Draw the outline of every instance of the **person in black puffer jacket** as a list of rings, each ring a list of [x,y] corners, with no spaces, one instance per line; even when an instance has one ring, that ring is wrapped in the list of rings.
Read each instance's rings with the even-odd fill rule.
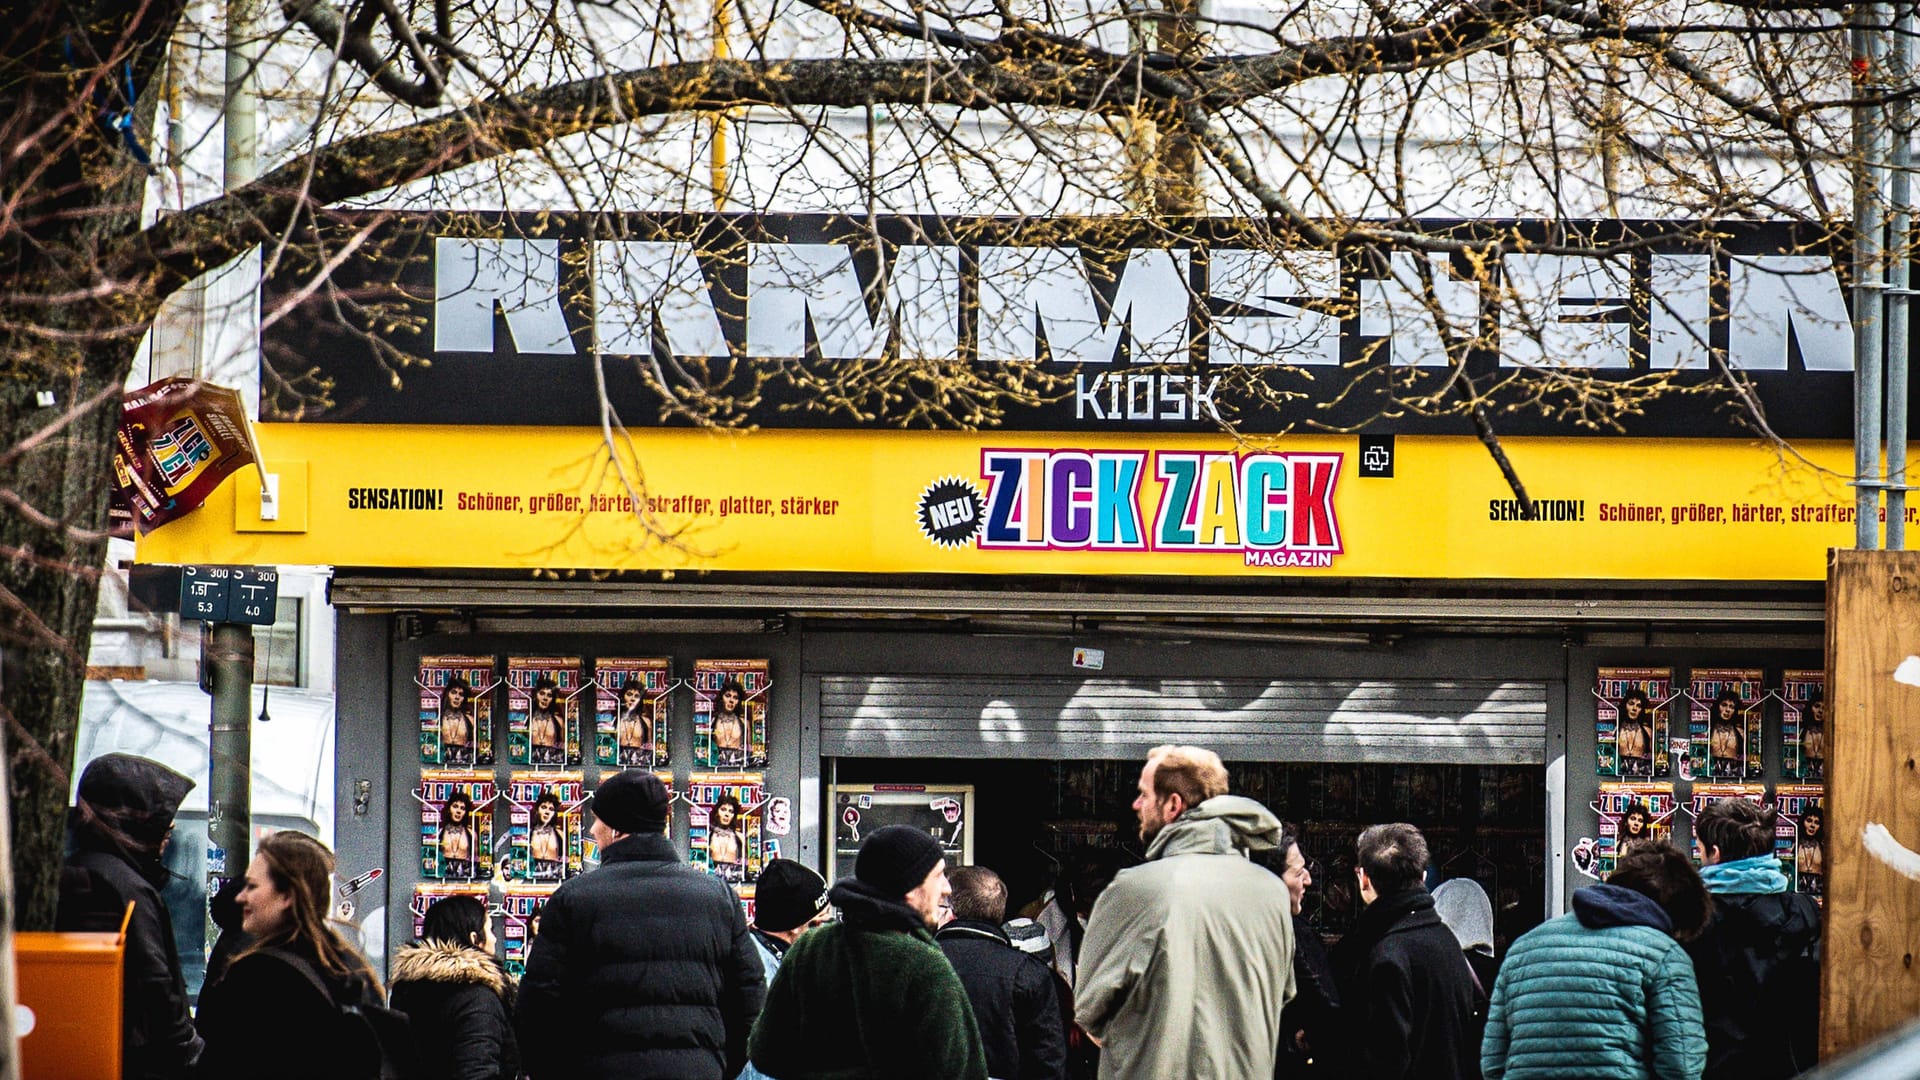
[[[72,816],[73,852],[62,865],[55,929],[72,932],[119,932],[129,902],[135,907],[127,935],[123,989],[123,1077],[131,1079],[180,1077],[192,1067],[204,1048],[189,1016],[188,999],[169,915],[158,890],[168,881],[161,859],[179,807],[194,782],[155,761],[115,752],[93,760],[82,775]]]
[[[436,901],[425,914],[421,944],[403,947],[395,957],[390,994],[392,1007],[408,1015],[416,1053],[417,1080],[517,1080],[520,1074],[518,1049],[511,1023],[513,985],[493,953],[495,944],[485,904],[472,896],[450,896]]]
[[[767,994],[761,964],[735,892],[724,882],[682,862],[665,834],[670,796],[662,782],[650,772],[629,769],[602,782],[593,799],[593,836],[601,855],[601,867],[561,884],[544,907],[520,989],[516,1023],[527,1072],[537,1080],[721,1080],[737,1076],[746,1063],[747,1038]]]
[[[1796,1076],[1816,1063],[1818,1036],[1821,912],[1811,897],[1787,890],[1788,882],[1774,853],[1775,811],[1740,797],[1711,802],[1696,818],[1694,829],[1705,863],[1700,874],[1713,898],[1714,915],[1705,932],[1687,946],[1696,971],[1709,1048],[1704,1080],[1766,1080]]]

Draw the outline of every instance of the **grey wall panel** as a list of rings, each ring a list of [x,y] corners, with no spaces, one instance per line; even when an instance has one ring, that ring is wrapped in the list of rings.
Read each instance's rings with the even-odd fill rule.
[[[1598,836],[1598,816],[1593,807],[1602,778],[1596,775],[1597,750],[1596,709],[1592,692],[1599,668],[1614,666],[1673,667],[1676,688],[1684,690],[1693,668],[1757,667],[1765,670],[1765,686],[1778,688],[1785,668],[1821,669],[1825,662],[1819,651],[1768,647],[1763,639],[1736,647],[1617,647],[1568,649],[1565,685],[1568,694],[1565,799],[1565,846],[1561,861],[1566,893],[1595,882],[1574,868],[1570,852],[1580,839]],[[1769,700],[1763,711],[1765,782],[1769,790],[1783,779],[1779,703]],[[1683,809],[1677,812],[1671,839],[1685,850],[1691,850],[1691,820],[1685,808],[1691,796],[1692,784],[1676,777],[1662,778],[1672,782]],[[1678,703],[1673,732],[1682,734],[1686,726],[1686,706]]]
[[[1335,762],[1540,763],[1545,761],[1549,687],[1545,681],[1486,679],[1320,679],[1037,677],[929,675],[823,676],[820,694],[821,752],[831,756],[953,756],[1020,753],[1062,759],[1135,757],[1160,742],[1178,741],[1204,744],[1226,757]]]

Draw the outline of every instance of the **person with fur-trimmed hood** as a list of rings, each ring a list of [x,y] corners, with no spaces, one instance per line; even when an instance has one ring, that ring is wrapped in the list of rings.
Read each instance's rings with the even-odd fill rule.
[[[473,896],[446,896],[427,909],[420,944],[403,947],[395,957],[390,994],[392,1007],[407,1014],[415,1046],[419,1080],[517,1080],[520,1074],[518,1049],[511,1022],[514,991],[512,982],[494,955],[495,942],[485,904]]]

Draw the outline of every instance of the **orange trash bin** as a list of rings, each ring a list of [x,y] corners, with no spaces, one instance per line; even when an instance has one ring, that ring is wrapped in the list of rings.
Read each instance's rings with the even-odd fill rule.
[[[134,909],[130,902],[119,933],[19,933],[14,936],[18,1002],[31,1012],[33,1026],[21,1043],[23,1080],[99,1080],[121,1076],[124,957],[126,929]]]

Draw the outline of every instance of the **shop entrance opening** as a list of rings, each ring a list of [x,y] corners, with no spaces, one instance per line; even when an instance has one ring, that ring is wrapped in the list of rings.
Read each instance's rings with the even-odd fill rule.
[[[1349,928],[1358,909],[1352,874],[1354,839],[1369,824],[1404,820],[1421,828],[1428,838],[1433,863],[1429,885],[1460,876],[1478,880],[1493,902],[1499,949],[1544,918],[1546,797],[1543,770],[1536,766],[1404,764],[1314,764],[1228,761],[1234,792],[1260,801],[1298,831],[1314,878],[1303,913],[1324,935],[1337,936]],[[1141,761],[919,758],[909,759],[841,758],[835,764],[836,794],[830,792],[826,818],[835,823],[836,847],[857,848],[857,827],[844,824],[842,801],[859,811],[859,788],[899,793],[925,787],[927,802],[955,798],[950,789],[971,787],[971,807],[960,828],[970,834],[972,860],[1001,874],[1009,888],[1009,913],[1037,908],[1051,886],[1057,867],[1081,846],[1118,848],[1130,863],[1144,854],[1132,808]]]

